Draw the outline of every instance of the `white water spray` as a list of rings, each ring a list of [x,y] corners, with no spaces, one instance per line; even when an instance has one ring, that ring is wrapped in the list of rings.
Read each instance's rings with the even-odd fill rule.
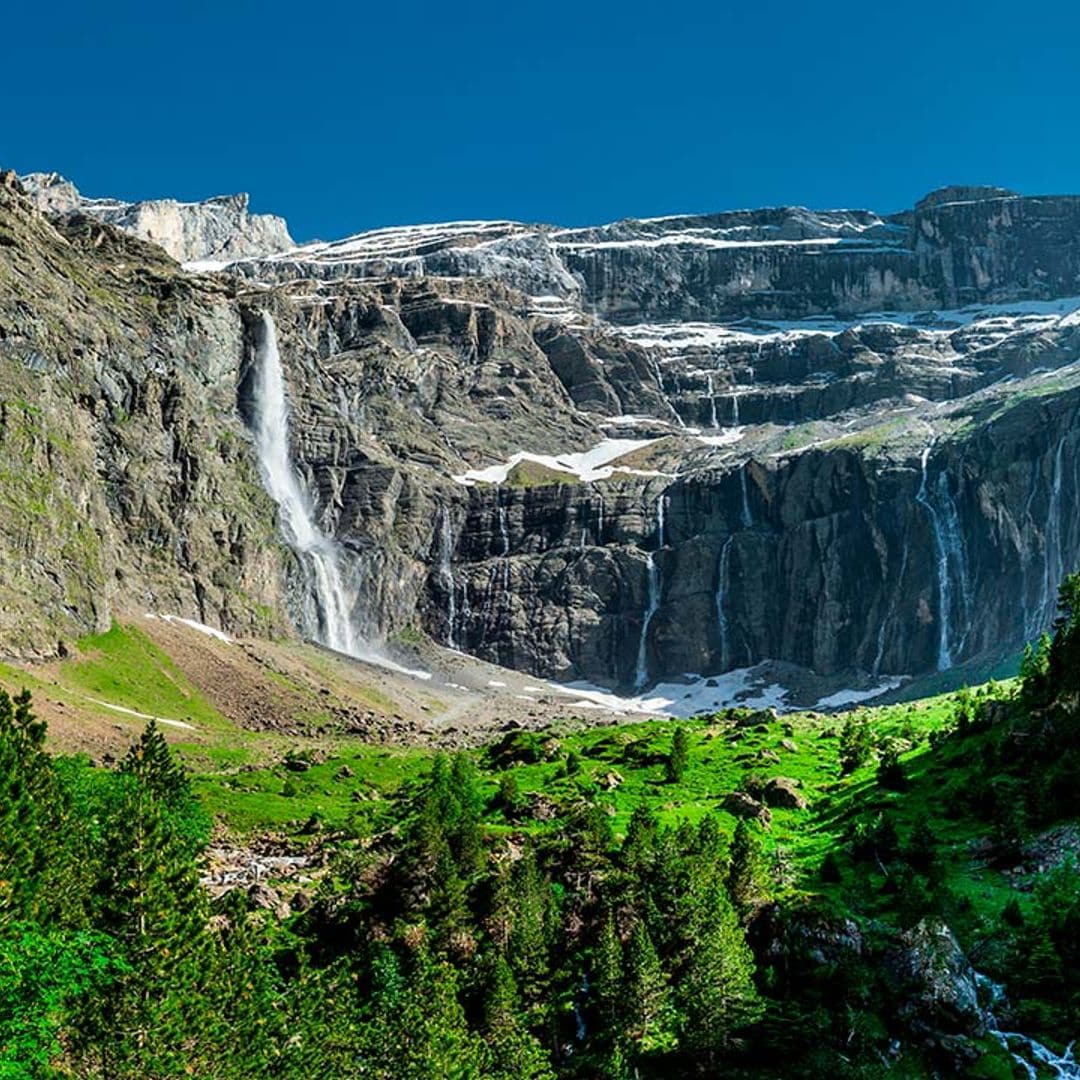
[[[715,598],[720,645],[720,671],[727,671],[730,665],[730,655],[729,626],[725,606],[725,601],[729,578],[730,554],[734,536],[729,534],[721,549],[718,565]]]
[[[946,670],[952,666],[956,650],[962,649],[966,637],[969,602],[967,577],[962,535],[955,503],[949,488],[947,473],[943,470],[938,476],[936,493],[930,490],[928,482],[928,461],[932,445],[925,448],[921,457],[921,480],[916,499],[927,511],[931,524],[937,561],[939,602],[939,633],[938,670]],[[965,630],[957,643],[953,639],[953,579],[954,573],[959,587],[960,621]]]
[[[355,658],[423,679],[429,679],[431,674],[401,666],[357,638],[352,620],[352,600],[345,586],[340,561],[341,545],[320,530],[315,522],[312,503],[290,459],[289,411],[275,325],[269,312],[261,312],[261,335],[256,348],[256,366],[253,392],[255,441],[262,483],[278,507],[282,532],[291,549],[298,555],[309,573],[318,626],[311,635],[322,645]]]
[[[716,400],[712,373],[707,374],[707,390],[710,401],[710,425],[713,430],[719,429],[720,425],[718,419]]]
[[[746,472],[748,467],[744,464],[740,470],[741,506],[741,517],[743,528],[749,528],[754,524],[749,504]]]
[[[439,580],[448,597],[447,606],[448,631],[446,645],[452,649],[456,649],[455,632],[457,622],[456,589],[452,566],[453,540],[449,508],[444,504],[441,509],[440,528],[440,547]]]
[[[288,426],[288,408],[275,324],[268,312],[262,312],[262,336],[257,349],[256,379],[254,388],[255,436],[261,477],[265,488],[279,508],[282,531],[288,544],[310,569],[318,611],[319,631],[316,638],[325,646],[350,655],[358,654],[351,618],[351,602],[344,586],[339,560],[339,546],[319,530],[314,521],[312,506],[290,461]]]

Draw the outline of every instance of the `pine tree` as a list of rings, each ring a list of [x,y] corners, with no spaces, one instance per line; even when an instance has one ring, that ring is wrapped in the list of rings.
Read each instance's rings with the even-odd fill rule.
[[[511,969],[502,956],[495,953],[491,966],[485,1006],[485,1036],[489,1051],[485,1076],[495,1080],[554,1080],[555,1075],[543,1049],[522,1022],[517,990]]]
[[[623,995],[628,1038],[640,1054],[671,1047],[672,1019],[668,982],[645,924],[639,921],[632,933],[626,955],[626,973]]]
[[[591,975],[591,989],[605,1033],[617,1041],[621,1003],[623,999],[623,948],[610,913],[603,924],[594,956]]]
[[[736,827],[731,846],[729,866],[725,884],[730,898],[738,911],[743,914],[747,913],[759,894],[759,887],[761,858],[758,843],[751,833],[749,825],[744,819],[740,819]]]
[[[187,1042],[205,1030],[205,1001],[198,989],[209,976],[206,897],[200,882],[186,817],[169,807],[169,800],[179,797],[175,774],[165,742],[152,724],[117,776],[117,794],[106,819],[104,840],[106,859],[100,888],[100,924],[118,940],[128,971],[110,996],[100,1002],[99,1020],[103,1036],[103,1055],[108,1062],[150,1075],[177,1067],[188,1051]]]
[[[735,910],[724,890],[715,884],[698,888],[692,897],[689,932],[690,945],[678,995],[684,1017],[683,1032],[685,1045],[708,1061],[710,1075],[714,1074],[717,1056],[724,1050],[733,1031],[758,1018],[763,1009],[754,984],[754,959],[746,941]]]
[[[689,763],[689,738],[685,729],[681,726],[676,728],[673,738],[671,751],[666,763],[666,778],[669,783],[681,783],[686,773]]]
[[[514,867],[511,877],[511,887],[514,903],[513,920],[508,942],[508,955],[526,1003],[531,1008],[538,1006],[544,999],[550,971],[550,955],[554,918],[550,883],[538,868],[534,851],[529,847]]]

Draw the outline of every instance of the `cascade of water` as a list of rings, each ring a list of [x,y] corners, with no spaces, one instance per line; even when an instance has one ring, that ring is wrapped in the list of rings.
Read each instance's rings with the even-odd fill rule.
[[[753,524],[753,519],[749,504],[747,481],[746,475],[747,467],[745,463],[740,471],[741,505],[741,517],[743,528],[751,528]]]
[[[343,583],[337,543],[322,533],[315,523],[313,508],[290,459],[288,424],[288,406],[275,326],[269,312],[262,312],[261,336],[257,346],[254,392],[254,433],[261,477],[265,488],[279,508],[281,525],[286,541],[309,570],[318,617],[318,632],[314,635],[323,645],[350,655],[357,655],[358,650],[351,618],[351,601]]]
[[[949,647],[949,618],[950,596],[948,565],[948,551],[944,543],[938,512],[934,506],[928,490],[928,460],[933,443],[924,449],[921,458],[921,482],[915,498],[926,510],[930,518],[937,560],[939,603],[939,635],[938,670],[944,670],[951,666],[951,655]]]
[[[872,674],[876,677],[880,675],[886,644],[886,633],[888,625],[895,617],[897,610],[909,559],[910,547],[905,545],[900,569],[890,606],[886,615],[882,620],[879,628],[875,658],[872,668]]]
[[[945,670],[952,666],[956,649],[962,649],[967,633],[967,619],[969,607],[969,591],[962,535],[954,499],[950,491],[947,472],[943,469],[937,478],[936,492],[931,490],[928,480],[928,461],[933,443],[923,450],[921,458],[921,482],[915,498],[927,511],[931,524],[937,561],[939,604],[939,633],[938,670]],[[953,576],[959,585],[959,594],[956,602],[960,609],[960,624],[964,629],[958,644],[953,641]]]
[[[730,654],[729,627],[725,607],[725,600],[729,576],[730,554],[734,536],[730,534],[722,546],[718,562],[715,598],[720,645],[721,671],[727,671],[730,666]]]
[[[648,598],[640,635],[635,672],[634,690],[639,691],[645,688],[649,681],[648,650],[648,637],[650,626],[659,607],[660,591],[659,570],[653,553],[649,552],[646,557],[646,564],[648,580]]]
[[[740,426],[739,402],[739,395],[737,391],[732,393],[732,424],[735,428]]]
[[[665,515],[666,495],[661,493],[657,503],[657,537],[658,547],[662,548],[666,546],[665,539]]]
[[[945,543],[948,551],[948,564],[956,587],[956,603],[959,607],[959,632],[956,642],[952,641],[952,629],[950,629],[950,650],[954,656],[962,652],[969,634],[970,592],[963,534],[955,501],[950,488],[947,472],[943,470],[938,476],[937,483]]]
[[[712,373],[707,374],[707,390],[710,401],[710,425],[712,429],[717,429],[720,427],[718,419],[713,377]]]
[[[668,396],[664,386],[663,377],[660,366],[658,361],[653,360],[652,366],[656,384],[661,396],[671,412],[677,424],[681,428],[685,428],[685,423]]]
[[[505,557],[510,551],[510,541],[508,523],[508,517],[506,508],[500,504],[497,511],[498,517],[498,523],[502,548],[501,555]]]
[[[989,1004],[983,1011],[983,1019],[989,1032],[1009,1054],[1030,1080],[1037,1080],[1040,1076],[1048,1074],[1061,1080],[1080,1080],[1080,1064],[1074,1056],[1074,1043],[1070,1042],[1063,1054],[1059,1055],[1029,1036],[1017,1032],[1003,1031],[992,1010],[1004,999],[1004,988],[981,973],[976,973],[976,982],[983,991],[989,995]]]
[[[1057,588],[1063,576],[1064,562],[1062,516],[1062,485],[1064,437],[1059,443],[1055,453],[1045,535],[1044,580],[1039,617],[1042,629],[1049,626],[1056,612]]]
[[[599,497],[596,539],[597,544],[603,544],[604,522],[604,501],[602,493]]]
[[[444,504],[441,509],[439,580],[448,598],[447,615],[448,629],[446,645],[450,648],[456,648],[455,633],[457,622],[456,589],[452,566],[453,540],[449,508]]]

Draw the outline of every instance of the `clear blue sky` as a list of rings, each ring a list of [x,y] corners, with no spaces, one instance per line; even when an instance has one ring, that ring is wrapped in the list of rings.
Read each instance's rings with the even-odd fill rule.
[[[251,191],[254,208],[285,214],[297,239],[338,236],[383,224],[479,217],[572,223],[781,203],[898,209],[945,182],[996,183],[1028,192],[1080,192],[1080,4],[1055,0],[1035,5],[988,0],[900,3],[864,0],[706,2],[454,0],[280,2],[79,2],[8,4],[0,33],[0,164],[20,170],[60,170],[90,195],[194,198],[238,190]]]

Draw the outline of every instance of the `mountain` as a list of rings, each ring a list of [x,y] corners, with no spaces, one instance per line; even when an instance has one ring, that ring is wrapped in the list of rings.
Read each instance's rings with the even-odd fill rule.
[[[194,203],[166,199],[144,200],[130,203],[108,198],[89,198],[82,195],[72,183],[55,173],[33,173],[21,177],[22,187],[42,212],[67,216],[85,215],[113,225],[142,239],[159,245],[173,258],[182,262],[214,261],[286,250],[294,246],[283,218],[249,213],[249,197],[245,194],[226,195]]]
[[[716,675],[771,662],[863,689],[1006,654],[1050,625],[1058,582],[1080,551],[1076,421],[1080,386],[1080,197],[1026,197],[995,188],[945,188],[900,214],[784,208],[625,221],[583,230],[488,221],[382,229],[334,242],[291,246],[283,221],[248,214],[245,197],[196,204],[87,202],[60,178],[5,176],[0,203],[0,334],[9,494],[0,540],[9,596],[6,649],[45,655],[123,610],[166,610],[239,634],[290,624],[324,642],[336,609],[365,649],[417,627],[438,642],[537,676],[587,681],[629,692],[660,684],[673,696],[693,672],[695,707],[724,705],[731,686]],[[259,381],[275,353],[282,367],[279,437],[306,509],[299,535],[254,435],[268,416]],[[146,239],[193,266],[185,271]]]

